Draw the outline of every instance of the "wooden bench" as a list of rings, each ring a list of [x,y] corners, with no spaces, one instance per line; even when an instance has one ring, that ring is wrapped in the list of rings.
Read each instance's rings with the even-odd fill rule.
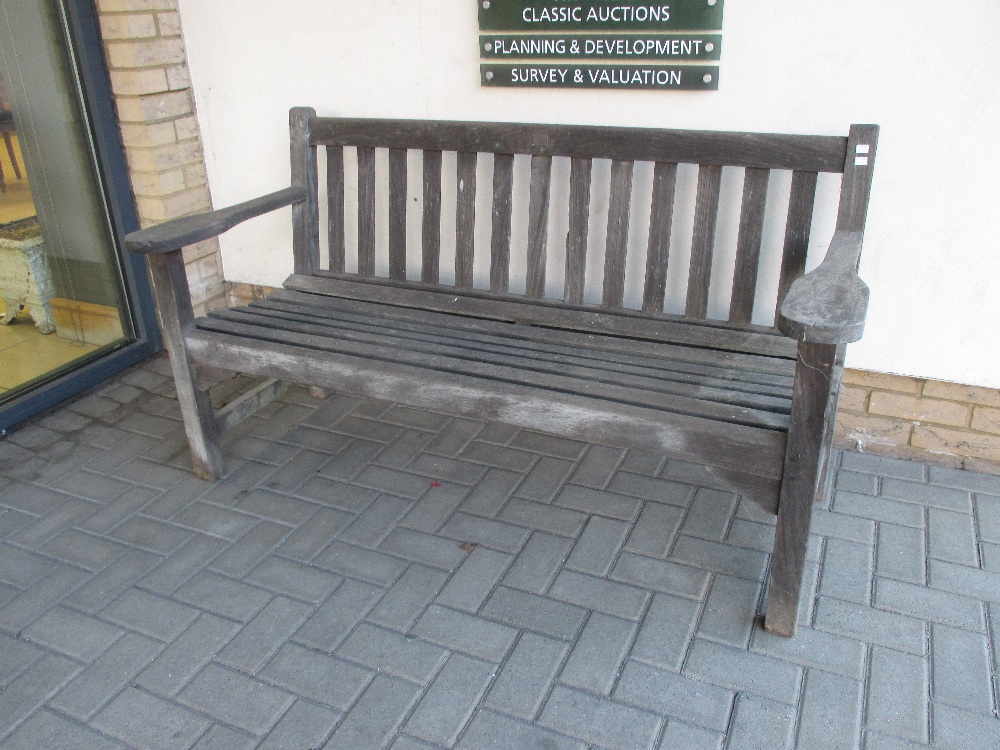
[[[156,226],[127,236],[128,249],[146,254],[196,472],[213,479],[224,474],[218,427],[195,366],[208,365],[616,446],[663,453],[689,469],[692,483],[739,493],[778,515],[766,614],[766,629],[789,636],[794,632],[813,502],[829,492],[827,466],[846,343],[861,338],[869,291],[857,275],[878,127],[856,124],[847,137],[833,137],[545,125],[318,118],[311,108],[290,110],[292,187],[233,207]],[[286,205],[293,205],[294,273],[268,299],[194,320],[180,248],[221,233],[239,222]],[[768,178],[774,169],[792,173],[773,325],[754,325]],[[724,167],[744,172],[732,290],[726,321],[707,317]],[[684,314],[663,312],[677,191],[678,165],[698,165]],[[819,172],[843,173],[835,236],[821,265],[803,276]],[[408,201],[419,208],[421,248],[407,247],[407,166],[422,151],[422,204]],[[326,161],[328,260],[321,268],[318,172],[320,154]],[[357,176],[357,238],[345,231],[345,185]],[[387,203],[387,258],[377,258],[376,194]],[[645,260],[629,257],[630,224],[649,222]],[[633,176],[643,169],[651,176],[651,198],[634,211]],[[641,309],[627,309],[626,267],[642,280]],[[489,249],[488,289],[473,273],[476,246]],[[526,193],[525,228],[512,248],[514,204]],[[609,187],[592,190],[594,160],[610,160]],[[607,231],[593,238],[591,208],[606,200]],[[376,149],[388,149],[388,189],[377,187]],[[566,239],[546,236],[555,212],[562,212]],[[476,216],[476,203],[492,190],[491,217]],[[554,292],[545,272],[564,267],[565,282]],[[442,247],[454,246],[454,268],[442,268]],[[569,175],[558,202],[554,165]],[[588,285],[587,272],[604,267],[601,283]],[[487,174],[492,161],[492,185],[477,185],[477,173]],[[408,259],[420,265],[419,280],[407,276]],[[514,187],[516,172],[530,182],[520,195]],[[442,242],[442,224],[454,229],[454,241]]]

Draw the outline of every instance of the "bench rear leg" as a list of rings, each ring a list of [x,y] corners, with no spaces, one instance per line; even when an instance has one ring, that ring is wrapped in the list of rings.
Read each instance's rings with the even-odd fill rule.
[[[225,472],[219,440],[219,430],[208,394],[198,388],[194,369],[185,345],[184,333],[193,327],[194,319],[189,290],[181,252],[177,250],[162,254],[150,254],[148,258],[151,280],[164,342],[169,354],[180,408],[191,453],[194,471],[201,479],[216,480]]]
[[[795,632],[814,502],[826,496],[829,476],[833,469],[829,464],[845,347],[841,345],[810,344],[799,343],[790,426],[787,445],[768,595],[765,628],[775,634],[791,637]]]

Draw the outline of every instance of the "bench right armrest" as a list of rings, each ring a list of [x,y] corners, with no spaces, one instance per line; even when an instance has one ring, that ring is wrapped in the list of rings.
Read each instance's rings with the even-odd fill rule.
[[[128,234],[124,239],[125,246],[129,251],[142,254],[166,253],[213,237],[246,220],[283,207],[306,200],[307,192],[304,187],[289,187],[271,194],[223,209],[176,219]]]

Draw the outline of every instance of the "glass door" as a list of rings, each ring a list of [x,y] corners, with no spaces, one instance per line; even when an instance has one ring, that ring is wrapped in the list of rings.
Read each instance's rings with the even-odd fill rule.
[[[74,388],[67,375],[144,340],[144,323],[133,313],[134,300],[144,277],[123,258],[116,239],[135,222],[131,196],[109,183],[109,168],[114,165],[107,152],[118,146],[119,173],[123,171],[119,143],[93,118],[95,102],[108,121],[112,106],[104,85],[105,102],[95,95],[93,76],[83,57],[100,58],[92,7],[85,0],[0,1],[0,206],[0,416],[6,405],[60,382],[52,396],[65,398]],[[20,408],[8,423],[28,413]],[[96,35],[89,43],[82,30]]]

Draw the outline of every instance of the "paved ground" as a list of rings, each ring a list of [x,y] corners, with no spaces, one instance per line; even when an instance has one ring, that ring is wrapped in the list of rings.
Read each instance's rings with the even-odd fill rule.
[[[696,475],[698,467],[420,411],[336,397],[320,403],[295,389],[225,438],[231,473],[213,487],[182,469],[182,442],[165,361],[157,360],[0,443],[0,748],[278,748],[284,750],[479,748],[636,750],[768,749],[974,750],[1000,747],[996,676],[1000,639],[1000,478],[844,453],[832,508],[817,510],[809,563],[810,591],[795,640],[770,637],[757,625],[773,527],[770,519],[735,497],[679,481]]]

